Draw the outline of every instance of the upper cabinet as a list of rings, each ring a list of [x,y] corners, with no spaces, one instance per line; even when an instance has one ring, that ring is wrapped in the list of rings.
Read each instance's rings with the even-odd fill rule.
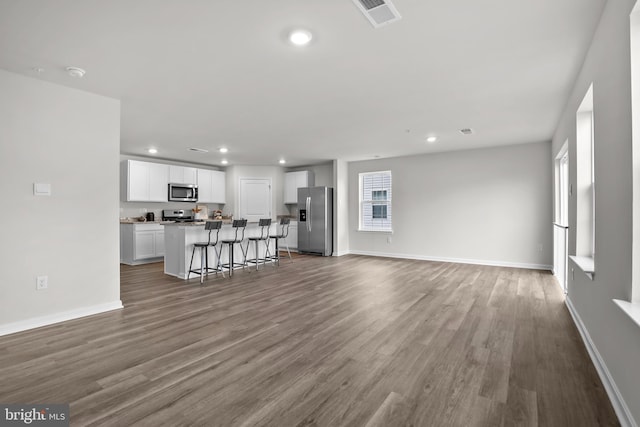
[[[289,172],[285,173],[284,194],[284,204],[297,204],[297,189],[305,187],[314,187],[314,174],[310,171],[297,171],[293,172]]]
[[[209,170],[132,160],[127,160],[123,165],[122,181],[124,186],[124,201],[153,202],[168,202],[168,184],[170,183],[198,185],[198,202],[209,203],[225,204],[225,192],[226,184],[224,171]]]
[[[128,160],[126,170],[127,174],[126,183],[126,201],[139,201],[166,202],[168,197],[169,169],[168,165],[132,160]]]
[[[212,203],[225,204],[225,199],[226,195],[225,190],[226,183],[224,171],[197,169],[198,201],[200,203]]]
[[[170,165],[169,168],[169,183],[188,184],[197,184],[197,168]]]

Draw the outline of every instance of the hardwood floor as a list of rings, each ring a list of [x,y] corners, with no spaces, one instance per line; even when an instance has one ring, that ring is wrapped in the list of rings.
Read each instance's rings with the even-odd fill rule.
[[[71,403],[71,425],[338,426],[613,426],[619,424],[565,305],[559,288],[549,273],[529,270],[353,256],[330,258],[300,256],[257,272],[240,272],[231,279],[211,278],[201,287],[197,278],[185,281],[163,275],[163,264],[121,268],[124,309],[0,338],[0,403]]]

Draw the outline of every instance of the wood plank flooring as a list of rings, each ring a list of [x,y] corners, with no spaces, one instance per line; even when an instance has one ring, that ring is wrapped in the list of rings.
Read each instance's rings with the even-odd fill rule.
[[[184,281],[164,275],[162,263],[121,268],[123,310],[98,315],[0,338],[0,403],[71,403],[71,425],[156,426],[162,425],[241,426],[612,426],[619,424],[565,305],[559,287],[549,273],[529,270],[356,256],[333,258],[297,256],[292,263],[284,259],[279,267],[239,272],[231,279],[209,278],[202,287],[197,278]]]

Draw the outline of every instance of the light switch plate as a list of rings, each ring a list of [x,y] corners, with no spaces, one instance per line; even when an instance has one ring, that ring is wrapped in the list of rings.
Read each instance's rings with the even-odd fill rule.
[[[50,196],[51,194],[51,184],[47,183],[34,183],[34,195],[39,196]]]

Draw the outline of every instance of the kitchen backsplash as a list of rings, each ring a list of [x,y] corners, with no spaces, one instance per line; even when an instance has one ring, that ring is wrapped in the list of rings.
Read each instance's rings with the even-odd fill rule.
[[[162,216],[162,210],[167,209],[182,209],[189,210],[195,208],[196,203],[179,203],[181,202],[171,203],[131,202],[120,202],[120,218],[134,218],[143,216],[148,212],[153,212],[157,220],[160,220]],[[225,206],[216,204],[205,204],[208,208],[210,214],[217,209],[221,209],[226,214]],[[198,203],[199,205],[203,205],[202,203]]]

